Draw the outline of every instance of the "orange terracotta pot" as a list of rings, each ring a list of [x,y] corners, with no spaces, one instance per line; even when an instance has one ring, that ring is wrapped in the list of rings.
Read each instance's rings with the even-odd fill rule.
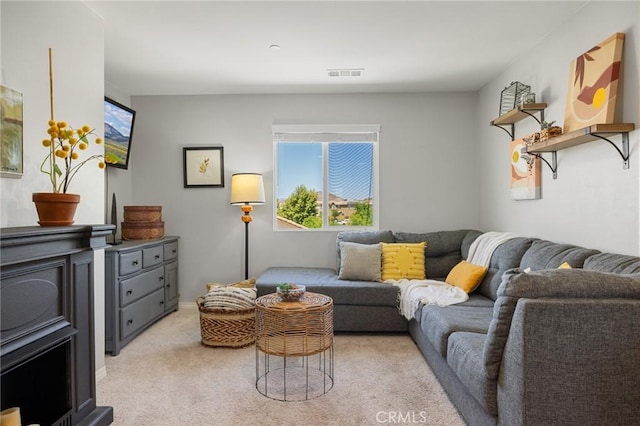
[[[76,194],[52,193],[32,193],[32,199],[35,204],[39,219],[38,223],[42,226],[67,226],[74,223],[74,217],[77,206],[80,201],[80,195]]]

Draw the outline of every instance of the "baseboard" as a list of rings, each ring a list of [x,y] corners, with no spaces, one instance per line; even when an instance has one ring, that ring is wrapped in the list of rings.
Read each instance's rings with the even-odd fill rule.
[[[181,309],[197,309],[197,306],[195,302],[179,302],[178,306],[180,310]]]
[[[103,379],[107,376],[107,371],[106,366],[103,366],[103,367],[96,371],[96,382],[98,382]]]

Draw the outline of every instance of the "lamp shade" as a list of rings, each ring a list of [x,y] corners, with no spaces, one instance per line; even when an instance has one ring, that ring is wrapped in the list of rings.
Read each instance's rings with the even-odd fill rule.
[[[231,176],[231,204],[265,204],[265,198],[263,180],[263,175],[256,173],[238,173]]]

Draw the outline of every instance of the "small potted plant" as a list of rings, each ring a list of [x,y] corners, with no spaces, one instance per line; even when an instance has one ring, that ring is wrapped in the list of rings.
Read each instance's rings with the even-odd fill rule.
[[[540,137],[540,141],[544,141],[552,137],[558,136],[558,135],[562,134],[562,128],[554,125],[555,120],[550,122],[542,121],[541,126]]]
[[[41,142],[48,152],[40,166],[40,171],[48,176],[51,184],[51,192],[40,192],[32,194],[32,199],[35,204],[41,226],[65,226],[70,225],[74,222],[73,218],[81,195],[68,193],[69,185],[78,172],[86,163],[95,160],[101,170],[105,168],[104,155],[100,154],[92,155],[82,161],[81,153],[89,147],[91,137],[96,145],[102,144],[102,139],[95,134],[95,129],[86,125],[76,129],[70,126],[66,122],[54,120],[53,101],[53,81],[51,69],[51,49],[50,51],[50,92],[51,118],[48,122],[48,137]]]
[[[306,289],[305,286],[296,284],[288,283],[282,283],[276,286],[276,291],[283,301],[288,302],[298,301],[304,294]]]

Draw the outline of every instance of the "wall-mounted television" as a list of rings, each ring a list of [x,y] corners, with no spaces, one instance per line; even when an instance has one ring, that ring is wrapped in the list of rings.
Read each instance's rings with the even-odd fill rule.
[[[127,169],[129,164],[131,144],[136,112],[132,109],[117,102],[105,96],[104,101],[104,116],[105,148],[106,165],[113,167]]]

